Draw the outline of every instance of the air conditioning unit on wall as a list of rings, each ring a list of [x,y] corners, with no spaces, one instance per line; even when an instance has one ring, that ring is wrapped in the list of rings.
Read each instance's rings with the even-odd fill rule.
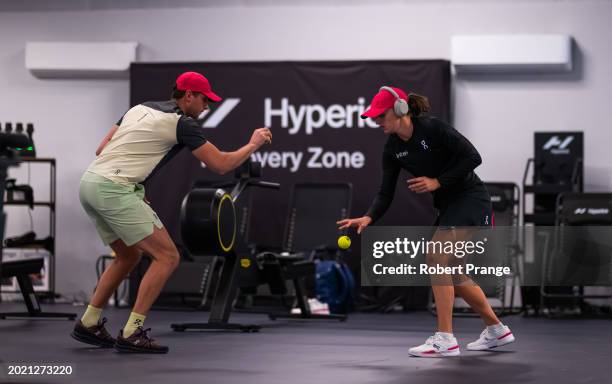
[[[535,34],[531,35],[463,35],[453,36],[451,42],[451,61],[458,74],[463,73],[532,73],[555,72],[567,72],[572,70],[572,39],[570,35],[554,34]]]
[[[25,64],[27,69],[31,71],[34,76],[41,78],[116,78],[127,77],[131,63],[136,61],[138,43],[134,42],[27,42],[25,52]]]

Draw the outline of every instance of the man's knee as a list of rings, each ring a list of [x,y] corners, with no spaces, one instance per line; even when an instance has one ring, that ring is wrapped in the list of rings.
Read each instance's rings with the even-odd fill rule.
[[[135,265],[140,261],[142,254],[140,250],[135,247],[131,246],[126,246],[123,242],[119,241],[110,245],[115,254],[115,260],[122,263],[131,264]]]
[[[171,258],[170,262],[171,267],[173,270],[177,268],[180,262],[180,256],[177,250],[175,249],[174,249],[171,254]]]
[[[140,252],[130,252],[125,259],[125,263],[129,264],[133,269],[136,265],[138,265],[142,257],[142,253]]]
[[[169,268],[173,270],[177,267],[180,261],[180,256],[177,249],[176,248],[172,249],[167,249],[159,253],[156,257],[157,261],[161,262]]]

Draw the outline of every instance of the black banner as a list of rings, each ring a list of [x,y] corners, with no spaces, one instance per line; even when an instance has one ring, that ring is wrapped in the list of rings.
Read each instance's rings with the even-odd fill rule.
[[[448,121],[450,117],[450,62],[441,60],[421,61],[201,63],[134,64],[131,69],[131,104],[135,105],[144,101],[168,99],[176,76],[185,71],[198,71],[210,80],[213,90],[223,98],[203,119],[203,126],[210,141],[223,150],[234,150],[247,143],[254,128],[269,126],[273,133],[273,144],[262,147],[252,158],[263,163],[263,179],[282,183],[281,191],[262,190],[253,194],[254,204],[249,241],[267,245],[282,245],[291,185],[297,182],[331,181],[352,183],[354,193],[351,217],[364,214],[378,190],[381,177],[381,156],[386,137],[372,122],[358,118],[381,85],[393,85],[428,97],[432,106],[431,114]],[[181,200],[196,179],[218,180],[218,176],[207,170],[187,151],[183,152],[147,182],[147,196],[174,239],[179,242],[178,220]],[[386,225],[430,225],[434,220],[430,195],[414,195],[406,187],[407,174],[402,174],[398,183],[396,197],[390,210],[380,223]]]

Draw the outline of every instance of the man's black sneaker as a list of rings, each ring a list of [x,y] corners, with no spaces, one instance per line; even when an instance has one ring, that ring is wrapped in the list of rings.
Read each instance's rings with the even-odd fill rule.
[[[77,321],[71,335],[76,340],[87,344],[99,346],[105,348],[111,348],[115,346],[116,341],[107,331],[104,326],[108,319],[104,318],[97,324],[91,327],[85,327],[80,319]]]
[[[114,346],[117,351],[125,353],[145,353],[164,354],[168,352],[169,348],[158,344],[152,338],[148,336],[148,332],[152,329],[150,328],[144,329],[143,327],[139,327],[133,334],[126,338],[123,337],[123,332],[121,330]]]

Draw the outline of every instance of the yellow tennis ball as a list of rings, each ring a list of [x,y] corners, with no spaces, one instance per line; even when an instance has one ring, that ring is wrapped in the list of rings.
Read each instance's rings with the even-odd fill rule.
[[[337,241],[339,248],[344,250],[349,248],[351,244],[351,239],[347,236],[346,235],[338,238],[338,241]]]

